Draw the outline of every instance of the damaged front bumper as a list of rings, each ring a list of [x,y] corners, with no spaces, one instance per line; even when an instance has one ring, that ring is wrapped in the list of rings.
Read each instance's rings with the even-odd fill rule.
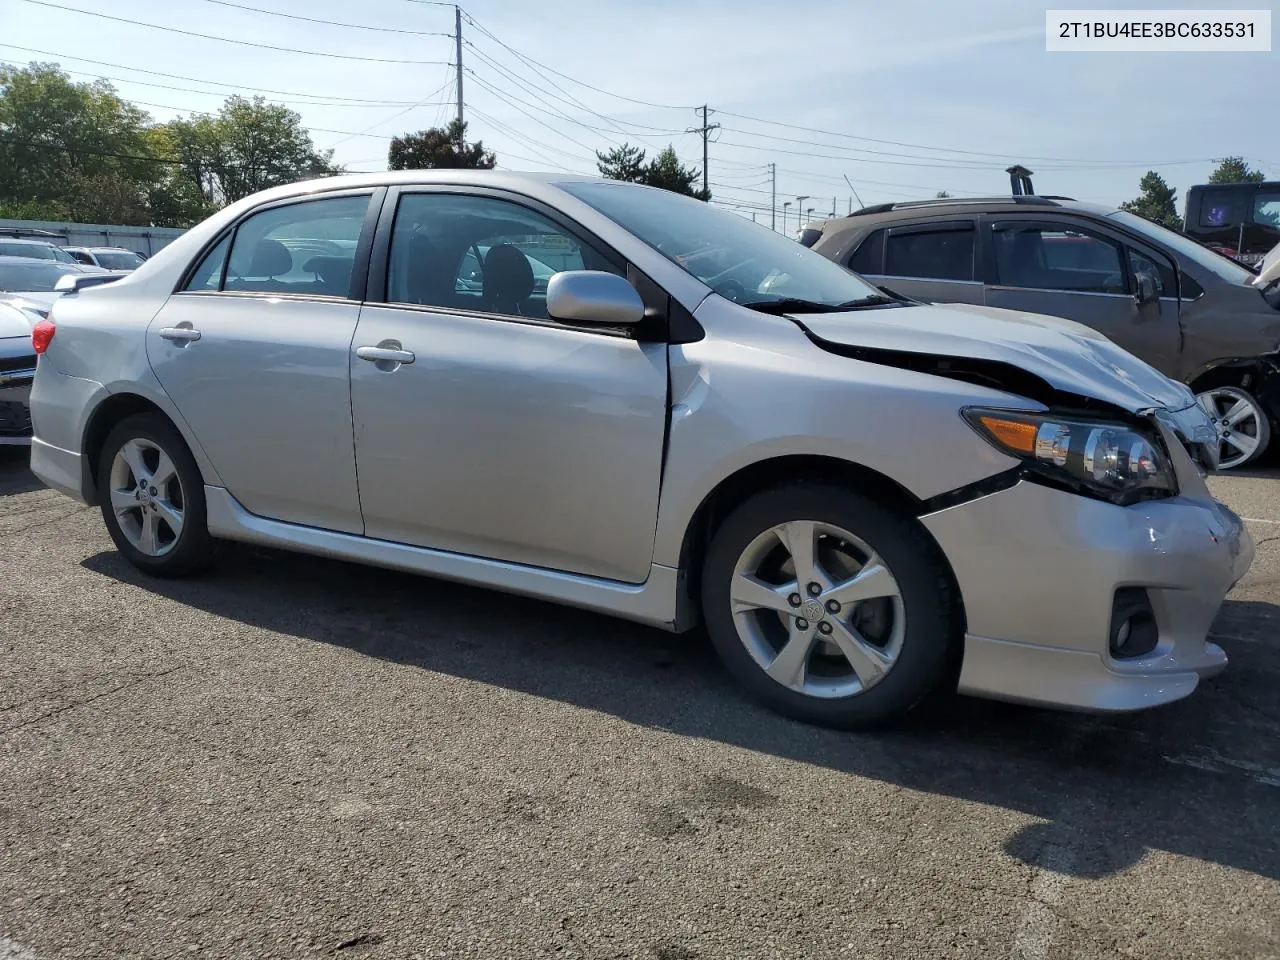
[[[1227,665],[1225,652],[1206,638],[1225,596],[1251,566],[1255,546],[1239,517],[1211,496],[1194,457],[1197,448],[1213,440],[1202,435],[1203,414],[1188,411],[1153,415],[1170,450],[1180,487],[1179,496],[1122,506],[1022,480],[1010,488],[921,517],[947,557],[958,581],[967,620],[964,662],[959,682],[960,693],[1091,711],[1131,711],[1178,700]],[[1134,656],[1116,654],[1116,613],[1121,597],[1140,595],[1155,629],[1150,649]]]

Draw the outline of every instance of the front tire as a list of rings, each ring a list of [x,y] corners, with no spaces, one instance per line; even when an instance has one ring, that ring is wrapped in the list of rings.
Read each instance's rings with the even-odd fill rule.
[[[1252,394],[1237,386],[1224,385],[1205,390],[1197,394],[1197,400],[1213,421],[1219,433],[1219,470],[1229,470],[1244,466],[1262,456],[1269,444],[1271,437],[1271,426],[1267,412]]]
[[[847,729],[876,725],[902,716],[945,682],[962,638],[954,587],[937,548],[912,516],[846,488],[825,484],[799,483],[763,491],[736,508],[715,531],[704,565],[702,585],[703,616],[717,652],[730,673],[758,699],[782,714],[817,725]]]
[[[163,417],[154,413],[141,413],[122,420],[109,432],[99,456],[97,484],[101,511],[108,531],[120,552],[136,567],[156,577],[181,577],[200,572],[210,565],[216,550],[216,541],[208,534],[202,476],[181,434]]]

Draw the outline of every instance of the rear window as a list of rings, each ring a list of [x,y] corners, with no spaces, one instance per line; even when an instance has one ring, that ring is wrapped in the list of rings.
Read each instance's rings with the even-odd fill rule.
[[[954,228],[924,231],[913,230],[905,233],[891,232],[886,243],[885,274],[889,276],[956,281],[972,281],[974,277],[975,230],[971,226],[966,228]]]
[[[874,275],[882,273],[885,230],[881,229],[875,231],[864,238],[856,248],[848,263],[849,268],[856,273]]]

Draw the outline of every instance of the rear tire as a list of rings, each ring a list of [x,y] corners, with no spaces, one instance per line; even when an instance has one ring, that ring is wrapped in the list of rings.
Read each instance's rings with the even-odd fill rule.
[[[715,648],[729,672],[759,700],[780,713],[812,724],[845,729],[868,727],[901,717],[940,687],[952,671],[963,637],[956,592],[940,551],[912,516],[874,499],[832,484],[796,483],[763,491],[737,507],[717,528],[705,559],[702,582],[703,616]]]
[[[204,571],[215,557],[217,542],[208,534],[202,476],[183,438],[167,419],[157,413],[141,413],[126,418],[112,428],[104,442],[98,462],[97,490],[104,522],[119,551],[137,568],[156,577],[182,577]]]

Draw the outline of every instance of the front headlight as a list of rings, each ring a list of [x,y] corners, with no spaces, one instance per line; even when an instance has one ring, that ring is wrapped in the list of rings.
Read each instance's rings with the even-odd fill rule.
[[[1048,414],[1036,414],[984,408],[968,408],[962,411],[963,418],[985,439],[1005,453],[1023,460],[1033,475],[1080,492],[1123,504],[1176,494],[1178,489],[1168,457],[1155,437],[1124,423],[1085,420]]]

